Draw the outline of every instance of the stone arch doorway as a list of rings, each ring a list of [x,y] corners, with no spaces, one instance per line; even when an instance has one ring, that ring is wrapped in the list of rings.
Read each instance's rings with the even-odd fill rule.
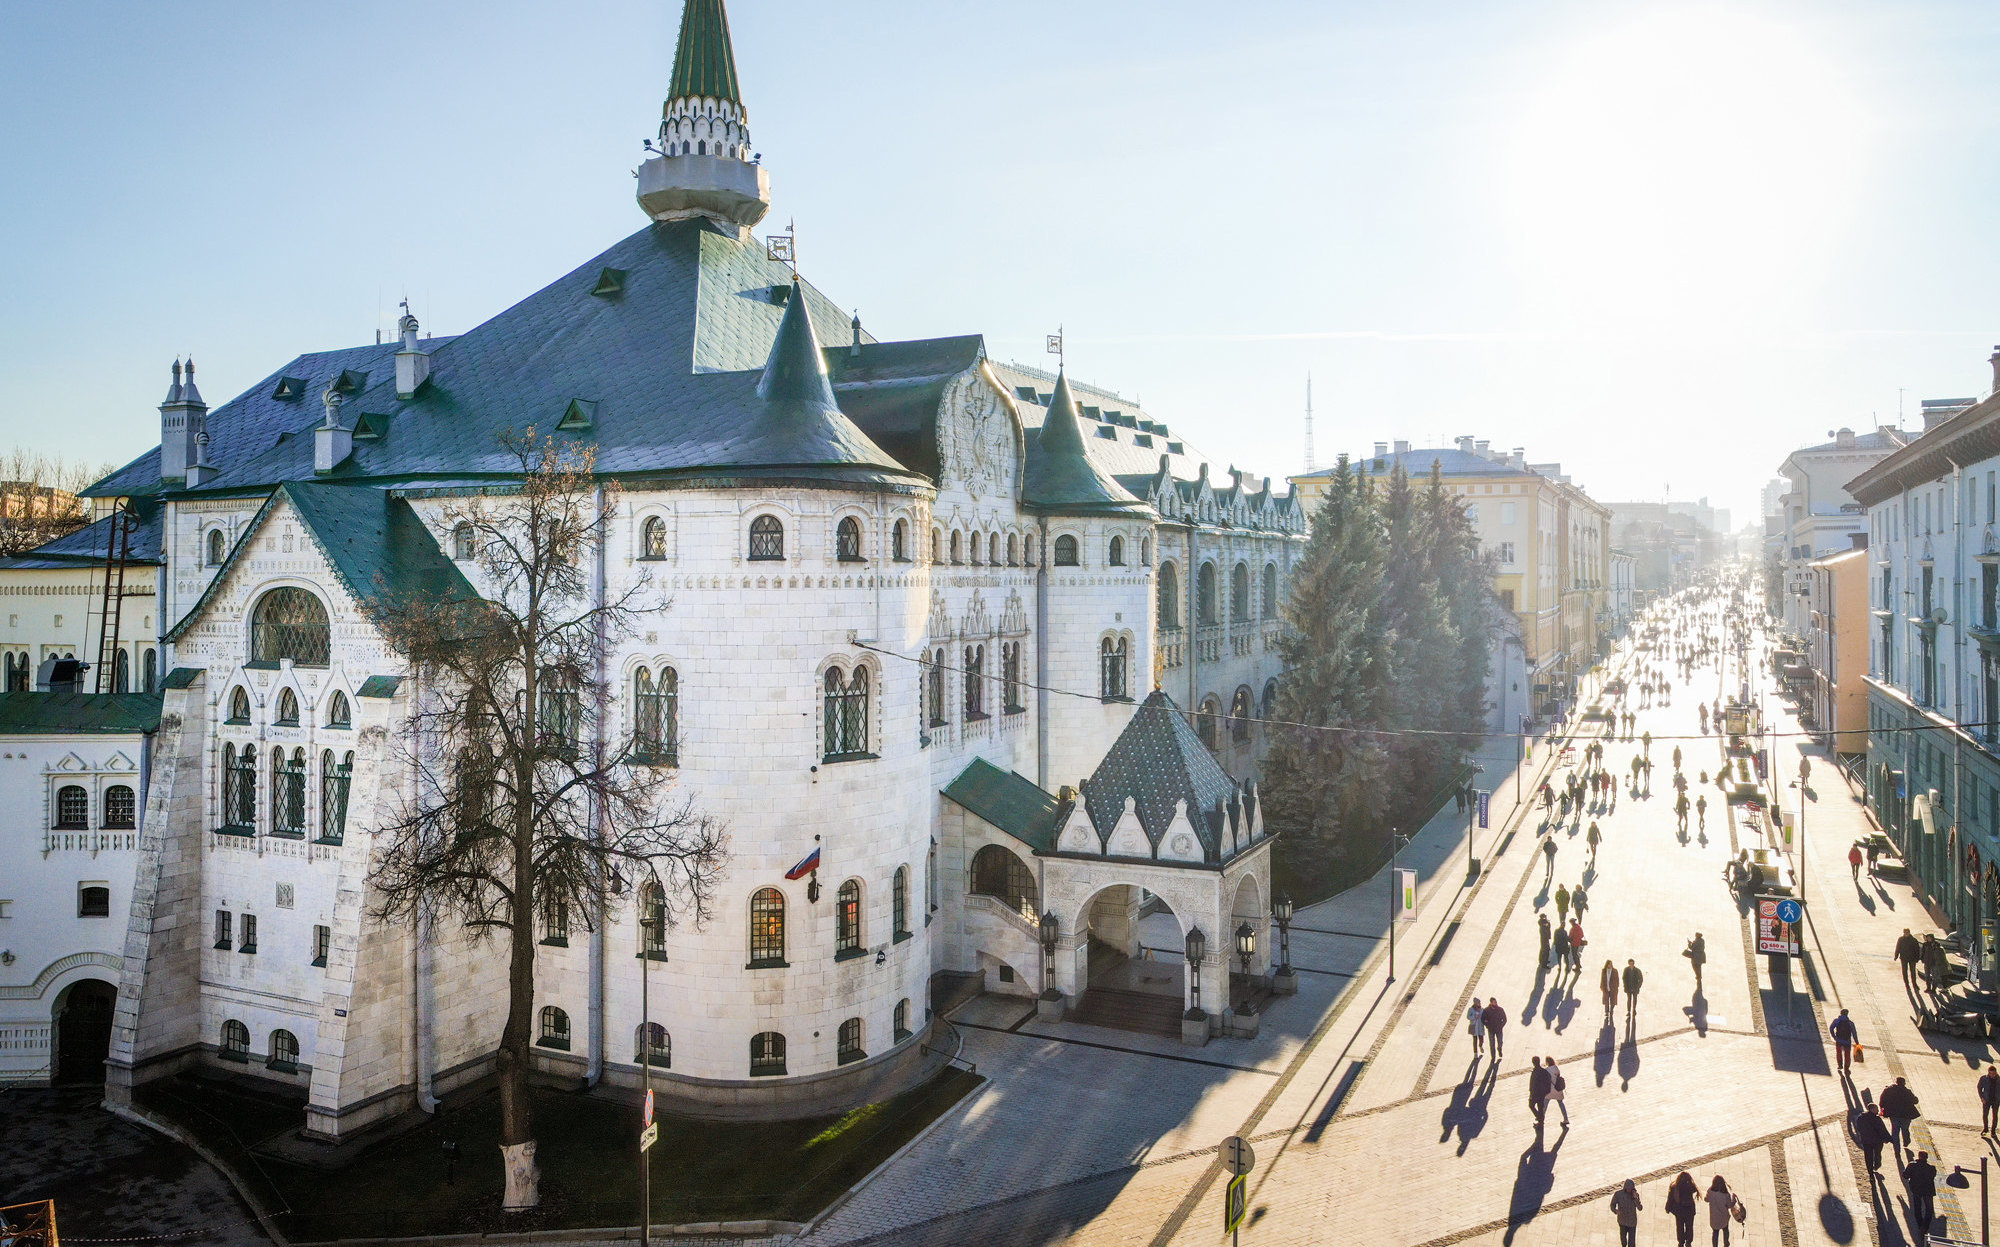
[[[68,986],[57,996],[52,1009],[52,1081],[59,1083],[102,1083],[105,1077],[104,1062],[108,1053],[116,991],[112,984],[99,979],[83,979]]]
[[[1185,929],[1181,919],[1164,900],[1136,884],[1113,884],[1098,889],[1082,904],[1069,928],[1072,937],[1063,941],[1073,959],[1065,990],[1075,1001],[1069,1016],[1075,1022],[1178,1038],[1181,1013],[1186,1006],[1188,978],[1185,957]]]

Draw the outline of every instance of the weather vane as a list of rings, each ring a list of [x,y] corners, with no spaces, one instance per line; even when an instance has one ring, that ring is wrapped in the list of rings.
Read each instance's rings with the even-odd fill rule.
[[[788,220],[786,232],[766,236],[767,257],[770,261],[789,265],[796,278],[798,271],[796,252],[796,236],[795,221]]]
[[[1046,353],[1056,354],[1059,358],[1059,368],[1064,362],[1064,351],[1063,328],[1059,323],[1058,332],[1047,336],[1046,343]]]

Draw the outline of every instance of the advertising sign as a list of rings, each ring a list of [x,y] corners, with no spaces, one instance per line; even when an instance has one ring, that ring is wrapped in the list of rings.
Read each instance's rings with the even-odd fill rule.
[[[1415,921],[1417,900],[1417,872],[1412,869],[1400,869],[1396,870],[1397,879],[1398,918],[1407,921]]]
[[[1758,897],[1757,902],[1757,952],[1766,954],[1797,955],[1802,951],[1795,939],[1795,929],[1781,917],[1781,907],[1791,903],[1788,898],[1770,897]]]

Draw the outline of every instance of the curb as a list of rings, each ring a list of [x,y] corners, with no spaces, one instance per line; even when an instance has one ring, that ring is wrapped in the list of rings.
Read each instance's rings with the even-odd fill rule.
[[[106,1099],[101,1106],[113,1115],[146,1129],[152,1130],[189,1148],[223,1176],[255,1216],[258,1225],[278,1247],[292,1247],[291,1241],[277,1229],[271,1216],[232,1167],[226,1163],[189,1132],[169,1121],[157,1117],[134,1105],[114,1103]]]
[[[404,1247],[421,1244],[449,1247],[487,1243],[577,1242],[639,1240],[642,1227],[632,1226],[456,1234],[392,1238],[365,1238],[322,1240],[325,1244],[338,1244],[342,1247]],[[665,1238],[697,1236],[759,1238],[782,1234],[797,1235],[805,1228],[798,1223],[768,1220],[689,1223],[651,1226],[652,1236]]]

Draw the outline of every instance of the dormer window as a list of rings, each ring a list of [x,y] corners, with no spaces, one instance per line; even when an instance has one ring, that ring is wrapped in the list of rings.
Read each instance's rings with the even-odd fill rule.
[[[295,401],[303,397],[306,391],[306,383],[304,379],[288,376],[281,376],[270,397],[278,401]]]

